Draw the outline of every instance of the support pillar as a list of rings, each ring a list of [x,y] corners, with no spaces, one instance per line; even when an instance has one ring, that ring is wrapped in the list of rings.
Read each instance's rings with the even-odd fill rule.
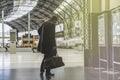
[[[5,46],[4,41],[4,8],[2,11],[2,38],[3,48]]]
[[[98,41],[98,37],[97,32],[98,34],[97,30],[98,32],[97,23],[97,16],[101,11],[101,0],[88,0],[88,15],[85,15],[84,17],[85,19],[85,16],[88,16],[88,23],[87,21],[88,25],[85,25],[84,32],[84,40],[85,42],[84,43],[85,47],[84,45],[84,50],[85,56],[84,54],[85,58],[84,56],[85,60],[84,58],[85,62],[85,67],[98,67],[99,65],[99,61],[97,57],[98,57],[98,52],[97,54],[98,50],[98,46],[97,45]],[[84,24],[86,24],[85,22]]]
[[[28,14],[28,44],[30,44],[30,11]]]

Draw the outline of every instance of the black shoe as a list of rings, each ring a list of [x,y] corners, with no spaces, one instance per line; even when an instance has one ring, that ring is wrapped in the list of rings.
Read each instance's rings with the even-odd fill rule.
[[[46,75],[46,80],[51,80],[51,76],[50,75]]]
[[[56,74],[50,73],[46,73],[46,76],[54,76]]]

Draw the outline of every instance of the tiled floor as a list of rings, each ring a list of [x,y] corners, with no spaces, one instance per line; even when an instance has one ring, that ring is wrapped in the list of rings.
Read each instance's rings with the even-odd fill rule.
[[[7,52],[8,53],[2,52],[0,54],[0,80],[49,80],[49,79],[48,79],[44,76],[40,76],[39,71],[39,67],[43,57],[43,55],[39,53],[25,52],[18,52],[15,54],[11,54]],[[63,67],[57,68],[52,70],[53,73],[55,73],[55,76],[50,78],[50,80],[84,80],[84,66],[83,68],[84,62],[83,53],[82,51],[78,51],[69,49],[58,49],[58,55],[63,57],[63,62],[64,60],[65,66]]]
[[[114,74],[113,75],[112,71],[108,72],[106,70],[102,69],[101,70],[98,68],[84,67],[84,52],[70,49],[58,49],[58,55],[62,57],[65,64],[65,66],[63,67],[57,68],[52,70],[53,73],[55,73],[55,76],[50,79],[46,78],[46,76],[45,75],[41,76],[40,74],[39,67],[40,69],[40,64],[42,60],[43,56],[44,55],[40,53],[24,52],[18,52],[15,54],[11,54],[8,52],[0,52],[0,80],[120,80],[120,71],[119,71]]]

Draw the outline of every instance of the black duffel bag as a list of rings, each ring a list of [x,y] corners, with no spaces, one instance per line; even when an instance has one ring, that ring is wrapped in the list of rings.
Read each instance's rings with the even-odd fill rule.
[[[44,68],[47,69],[49,68],[50,69],[61,67],[65,65],[62,59],[62,57],[58,56],[53,56],[53,57],[45,59],[44,64]]]

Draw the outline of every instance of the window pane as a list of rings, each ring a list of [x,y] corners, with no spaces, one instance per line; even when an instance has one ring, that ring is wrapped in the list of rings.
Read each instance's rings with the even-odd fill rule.
[[[5,24],[4,25],[4,44],[9,43],[10,35],[10,29],[13,29],[11,27]],[[2,23],[0,23],[0,46],[3,44],[2,39],[3,39],[2,30]]]

